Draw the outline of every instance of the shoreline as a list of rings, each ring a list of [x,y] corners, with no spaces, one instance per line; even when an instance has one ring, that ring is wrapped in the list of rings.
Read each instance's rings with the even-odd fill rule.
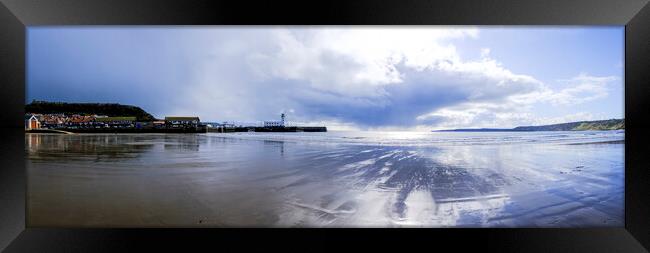
[[[593,142],[575,143],[570,143],[565,145],[588,145],[595,144],[593,145],[602,144],[625,144],[625,140],[613,140],[611,141],[605,141]]]

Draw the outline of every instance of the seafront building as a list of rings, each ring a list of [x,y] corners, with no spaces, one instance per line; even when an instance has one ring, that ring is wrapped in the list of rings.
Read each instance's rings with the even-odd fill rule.
[[[283,112],[281,115],[281,120],[279,121],[264,121],[263,124],[264,127],[285,127],[285,115]]]
[[[28,130],[33,129],[37,129],[41,128],[41,124],[36,115],[31,114],[29,115],[25,115],[25,129]]]
[[[95,125],[97,125],[110,128],[131,128],[135,127],[136,117],[128,116],[126,117],[101,117],[95,118]]]
[[[116,116],[94,115],[88,115],[74,114],[70,115],[62,114],[33,114],[29,113],[25,115],[25,130],[42,129],[79,129],[83,130],[94,129],[181,129],[197,129],[202,126],[199,117],[165,117],[165,120],[142,121],[138,121],[136,117],[132,116]]]
[[[195,128],[199,126],[200,122],[200,121],[199,117],[191,116],[193,117],[165,117],[165,125],[170,128]]]
[[[68,118],[67,122],[64,124],[69,128],[74,128],[72,129],[79,128],[89,128],[93,126],[95,118],[93,116],[79,115],[72,115],[72,116]]]
[[[43,114],[39,119],[41,122],[41,127],[44,128],[63,128],[68,119],[67,118],[64,114]]]

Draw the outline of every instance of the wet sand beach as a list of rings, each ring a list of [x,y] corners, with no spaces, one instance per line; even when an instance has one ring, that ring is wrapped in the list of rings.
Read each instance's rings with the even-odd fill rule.
[[[165,134],[25,134],[28,171],[28,226],[83,227],[410,227],[597,227],[624,226],[624,138],[622,132],[566,133],[424,133],[412,135],[396,133],[332,133],[315,133]]]

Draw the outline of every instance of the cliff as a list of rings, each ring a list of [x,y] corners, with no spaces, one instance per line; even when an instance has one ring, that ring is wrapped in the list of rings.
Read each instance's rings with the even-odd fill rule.
[[[536,126],[522,126],[514,128],[513,130],[518,131],[572,131],[595,130],[616,130],[625,129],[625,123],[624,119],[612,119],[608,120],[590,121],[585,121],[565,123],[548,125]]]

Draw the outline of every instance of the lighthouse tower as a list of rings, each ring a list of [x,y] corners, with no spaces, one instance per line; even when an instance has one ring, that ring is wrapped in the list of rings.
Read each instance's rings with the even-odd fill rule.
[[[283,112],[281,115],[281,126],[284,127],[285,125],[285,115]]]

